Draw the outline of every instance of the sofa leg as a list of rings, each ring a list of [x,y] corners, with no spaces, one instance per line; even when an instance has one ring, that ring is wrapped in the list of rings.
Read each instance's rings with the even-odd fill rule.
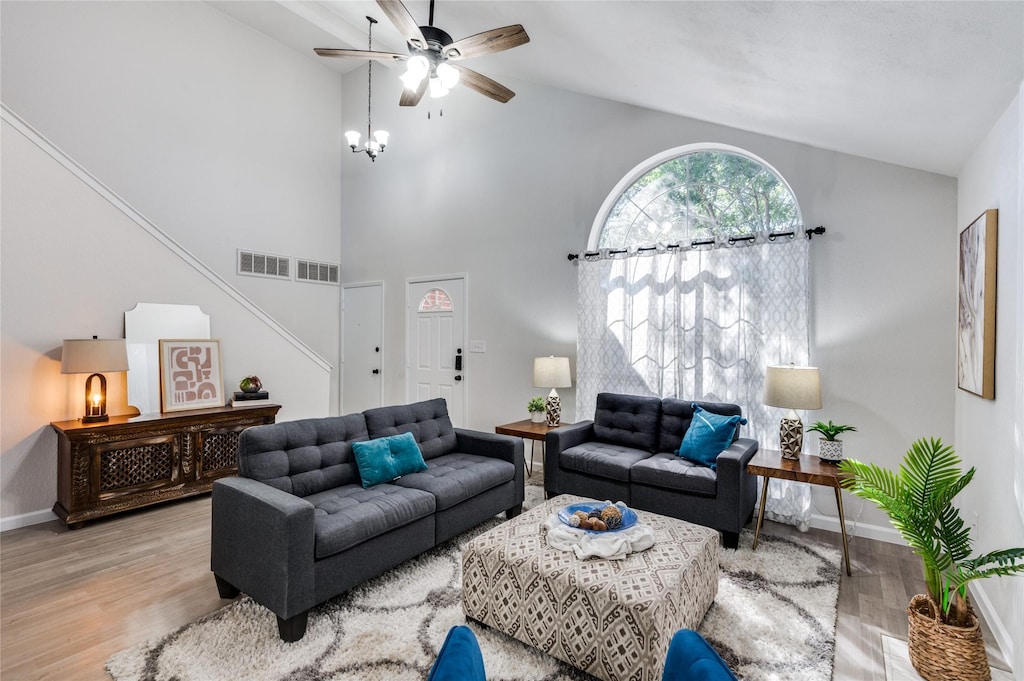
[[[228,582],[218,575],[214,574],[217,588],[220,598],[225,599],[232,599],[238,596],[240,592],[240,590],[236,588]]]
[[[723,544],[725,548],[734,549],[738,549],[739,536],[739,532],[730,532],[722,531]]]
[[[523,508],[523,504],[521,503],[506,510],[506,519],[511,519],[521,514]]]
[[[279,635],[282,640],[289,643],[298,641],[303,638],[307,625],[309,611],[308,610],[289,618],[285,619],[278,616],[277,618],[279,630]]]

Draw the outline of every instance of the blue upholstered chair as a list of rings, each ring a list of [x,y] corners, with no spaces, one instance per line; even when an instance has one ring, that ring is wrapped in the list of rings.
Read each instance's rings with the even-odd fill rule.
[[[718,654],[698,632],[682,628],[674,635],[667,652],[662,681],[738,681]],[[486,681],[484,663],[476,637],[468,627],[460,625],[451,628],[430,672],[427,681]]]

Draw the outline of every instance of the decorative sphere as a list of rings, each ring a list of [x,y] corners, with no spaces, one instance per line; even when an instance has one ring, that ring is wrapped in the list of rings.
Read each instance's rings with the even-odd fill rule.
[[[247,376],[240,381],[239,387],[242,392],[252,393],[261,391],[262,385],[260,379],[256,376]]]

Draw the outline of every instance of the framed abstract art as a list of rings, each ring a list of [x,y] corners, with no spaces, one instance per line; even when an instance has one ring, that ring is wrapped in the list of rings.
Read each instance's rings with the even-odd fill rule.
[[[159,339],[159,356],[162,412],[170,412],[224,406],[225,402],[222,379],[219,340],[197,339]]]
[[[959,233],[958,323],[957,378],[959,388],[987,399],[995,399],[995,349],[997,234],[998,210],[990,208]]]

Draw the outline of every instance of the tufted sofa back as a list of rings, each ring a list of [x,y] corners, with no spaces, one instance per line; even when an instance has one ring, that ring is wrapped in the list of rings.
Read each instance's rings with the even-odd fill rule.
[[[363,412],[370,438],[377,438],[409,432],[413,434],[425,460],[455,451],[457,438],[451,421],[448,414],[446,402],[443,397],[411,404],[375,408]]]
[[[594,432],[597,439],[604,442],[643,450],[655,453],[657,445],[662,403],[660,398],[610,393],[598,393],[594,421]]]
[[[665,398],[662,401],[661,422],[659,432],[659,443],[657,451],[662,452],[674,452],[678,450],[685,434],[689,427],[693,417],[693,411],[692,404],[695,403],[706,411],[725,416],[742,415],[740,406],[734,404]],[[739,429],[737,426],[733,441],[738,437]]]
[[[352,414],[346,416],[315,419],[307,419],[253,427],[244,430],[239,437],[238,453],[239,475],[260,481],[289,493],[303,497],[346,484],[359,482],[359,476],[352,450],[351,442],[369,440],[365,420],[362,414]]]

